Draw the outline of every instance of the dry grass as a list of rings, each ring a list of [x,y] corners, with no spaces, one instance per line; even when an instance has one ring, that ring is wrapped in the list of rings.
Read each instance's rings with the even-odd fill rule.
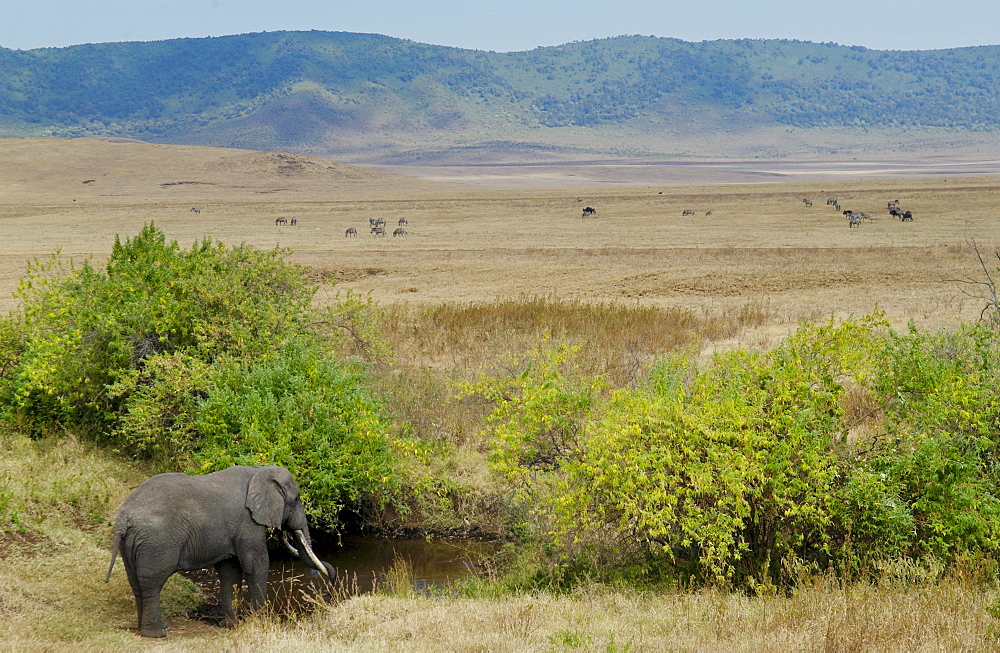
[[[897,325],[910,320],[941,327],[978,317],[980,304],[963,296],[953,279],[978,270],[965,241],[971,237],[988,249],[1000,244],[1000,224],[993,214],[1000,198],[1000,180],[994,177],[829,180],[787,183],[692,185],[649,184],[540,189],[481,189],[384,176],[299,155],[290,159],[240,151],[124,143],[0,140],[0,301],[14,289],[28,259],[60,250],[65,257],[107,256],[116,234],[133,235],[149,220],[185,246],[206,236],[231,244],[289,247],[293,258],[344,289],[370,293],[382,305],[486,304],[530,296],[686,310],[698,315],[723,316],[754,302],[769,307],[766,323],[737,335],[766,346],[802,319],[884,310]],[[409,218],[408,236],[378,238],[367,234],[371,217],[384,217],[392,228],[401,217]],[[876,219],[855,230],[824,201],[835,194],[845,208],[871,213]],[[905,225],[885,212],[887,199],[898,199],[917,216]],[[277,216],[298,217],[298,227],[275,227]],[[581,219],[582,205],[597,207],[597,217]],[[357,239],[343,236],[350,225],[360,230]],[[328,301],[337,292],[329,289],[318,299]],[[10,299],[0,302],[0,310],[14,307]]]
[[[830,582],[821,582],[788,598],[748,598],[710,590],[694,593],[645,593],[589,588],[567,595],[536,594],[493,599],[429,598],[395,598],[378,595],[361,596],[325,609],[295,627],[265,622],[245,625],[217,643],[233,650],[252,650],[545,651],[577,649],[591,651],[819,651],[875,650],[883,651],[994,650],[1000,643],[996,622],[984,611],[987,604],[995,600],[992,594],[951,579],[929,587],[891,588],[857,585],[845,588]]]

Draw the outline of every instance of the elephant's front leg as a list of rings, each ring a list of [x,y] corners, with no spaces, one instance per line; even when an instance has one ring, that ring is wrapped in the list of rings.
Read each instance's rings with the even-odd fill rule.
[[[240,552],[239,557],[240,564],[246,579],[249,592],[249,606],[252,611],[259,609],[264,603],[266,596],[266,590],[269,568],[269,559],[265,543],[261,541],[252,545]]]
[[[222,611],[222,624],[227,627],[233,627],[236,622],[234,606],[235,591],[243,584],[243,572],[237,560],[230,558],[217,563],[215,567],[220,579],[220,607]]]

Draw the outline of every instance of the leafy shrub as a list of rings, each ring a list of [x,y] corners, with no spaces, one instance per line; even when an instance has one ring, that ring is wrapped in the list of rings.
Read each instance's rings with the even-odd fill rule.
[[[296,477],[308,505],[311,497],[322,497],[323,501],[310,506],[314,516],[334,525],[345,502],[357,501],[363,496],[387,500],[398,487],[383,410],[368,392],[358,375],[345,370],[305,337],[290,339],[281,350],[247,364],[235,360],[222,366],[208,390],[208,397],[200,403],[193,425],[202,438],[193,456],[202,471],[211,471],[235,464],[277,464],[287,467]]]
[[[531,489],[520,494],[528,505],[535,533],[562,562],[551,573],[566,578],[567,566],[593,573],[722,583],[751,588],[794,582],[800,570],[834,568],[846,574],[877,573],[883,561],[901,556],[916,560],[952,560],[965,555],[996,554],[998,542],[996,381],[1000,358],[990,331],[971,328],[951,335],[894,334],[878,315],[863,319],[804,326],[779,346],[766,354],[739,349],[716,355],[703,367],[682,352],[661,360],[642,387],[597,394],[597,382],[572,378],[566,351],[544,354],[525,372],[489,381],[480,387],[497,403],[488,423],[495,469]],[[537,466],[539,443],[559,442],[544,467]],[[552,426],[571,425],[573,438],[552,439]],[[863,414],[845,412],[860,396],[871,405]]]
[[[111,445],[127,455],[158,460],[166,468],[205,472],[235,464],[281,464],[296,474],[316,515],[333,525],[344,504],[361,498],[383,504],[398,481],[389,450],[388,421],[358,372],[329,354],[337,330],[349,330],[360,343],[369,333],[365,302],[353,296],[319,314],[309,308],[315,289],[301,269],[285,262],[282,250],[260,251],[247,247],[231,248],[205,240],[184,251],[150,223],[134,238],[116,242],[103,271],[89,261],[66,270],[54,262],[35,266],[21,287],[23,311],[7,318],[7,326],[24,335],[0,341],[8,414],[33,433],[68,430]]]

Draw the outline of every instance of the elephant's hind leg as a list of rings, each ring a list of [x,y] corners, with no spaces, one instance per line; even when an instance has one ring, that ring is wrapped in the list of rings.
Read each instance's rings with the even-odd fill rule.
[[[169,576],[160,575],[145,577],[138,577],[139,592],[135,592],[135,587],[133,589],[136,599],[140,633],[143,637],[156,638],[162,638],[167,636],[166,627],[161,615],[160,602],[162,588]]]
[[[125,564],[126,574],[135,599],[137,617],[140,633],[143,637],[160,638],[166,637],[166,628],[161,616],[159,603],[161,590],[166,579],[140,577],[130,564]]]

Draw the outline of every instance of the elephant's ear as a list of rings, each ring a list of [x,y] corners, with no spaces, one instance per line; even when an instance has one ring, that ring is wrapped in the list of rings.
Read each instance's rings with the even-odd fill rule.
[[[272,467],[261,467],[250,479],[246,502],[246,507],[250,510],[252,517],[257,523],[272,528],[280,528],[283,522],[285,502],[284,489],[286,477],[291,478],[290,473],[282,467],[270,466]]]

